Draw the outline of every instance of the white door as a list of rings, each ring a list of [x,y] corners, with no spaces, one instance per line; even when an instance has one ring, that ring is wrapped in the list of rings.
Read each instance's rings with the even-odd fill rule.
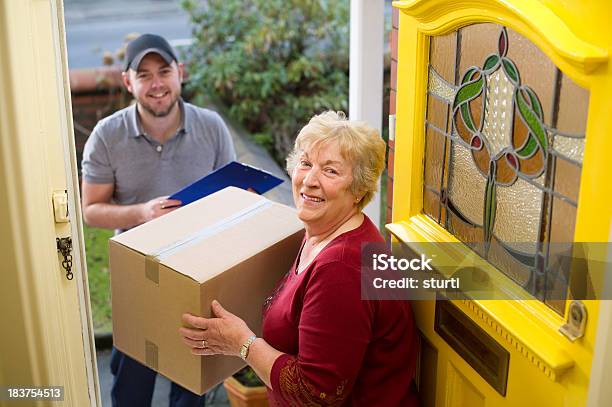
[[[84,255],[73,138],[62,4],[62,0],[0,0],[0,322],[2,329],[0,340],[0,387],[0,405],[4,404],[9,395],[6,387],[63,386],[63,402],[49,404],[76,406],[100,405]],[[57,254],[56,238],[72,238],[71,263],[71,274],[62,265],[65,256]]]

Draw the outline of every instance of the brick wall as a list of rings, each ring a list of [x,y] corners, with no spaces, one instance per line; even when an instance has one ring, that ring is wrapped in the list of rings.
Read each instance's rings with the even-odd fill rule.
[[[399,10],[394,8],[392,12],[392,29],[390,33],[390,49],[391,53],[390,74],[389,110],[389,115],[396,115],[397,69],[398,43]],[[388,144],[389,149],[388,160],[387,198],[386,221],[389,224],[392,220],[393,190],[394,164],[394,141],[390,137]],[[390,134],[394,133],[394,131],[390,129]]]
[[[72,107],[75,142],[79,172],[84,144],[97,122],[101,119],[111,114],[129,103],[129,95],[122,91],[123,87],[121,80],[121,71],[119,67],[100,67],[102,68],[71,70],[69,74],[72,103]]]

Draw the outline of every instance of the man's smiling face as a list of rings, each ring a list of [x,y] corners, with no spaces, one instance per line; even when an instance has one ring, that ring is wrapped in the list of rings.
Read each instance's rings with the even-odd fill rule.
[[[144,57],[141,62],[136,71],[131,68],[124,76],[124,82],[127,89],[131,92],[138,103],[145,111],[155,117],[164,117],[168,115],[176,105],[181,91],[181,84],[183,76],[183,65],[173,62],[169,64],[157,53],[151,52]]]

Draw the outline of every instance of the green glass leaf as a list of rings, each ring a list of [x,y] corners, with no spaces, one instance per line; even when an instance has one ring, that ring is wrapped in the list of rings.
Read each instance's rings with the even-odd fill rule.
[[[531,106],[538,117],[541,119],[543,118],[543,114],[542,107],[538,98],[534,91],[529,87],[525,85],[525,89],[527,92],[531,102]]]
[[[471,113],[469,109],[469,103],[465,102],[467,103],[462,104],[460,108],[461,110],[461,117],[462,117],[465,124],[472,132],[476,131],[475,127]]]
[[[461,83],[462,85],[472,80],[474,75],[477,71],[478,70],[474,67],[470,67],[464,74],[462,78]]]
[[[516,83],[520,82],[518,70],[517,69],[512,61],[506,58],[502,58],[502,63],[505,71],[510,78]]]
[[[537,142],[533,135],[530,134],[527,143],[525,144],[521,150],[517,151],[517,153],[520,157],[525,158],[529,157],[537,148],[538,147]]]
[[[533,109],[528,105],[522,92],[517,90],[515,98],[520,113],[522,117],[525,121],[530,131],[538,140],[545,152],[548,145],[546,133],[537,115]],[[541,112],[541,106],[540,109]]]
[[[484,81],[483,76],[479,76],[481,77],[477,81],[467,83],[461,86],[457,92],[455,99],[453,103],[453,110],[459,105],[476,97],[482,92]]]
[[[470,112],[468,102],[478,96],[482,91],[484,84],[484,79],[482,75],[474,82],[470,82],[479,72],[478,68],[472,67],[464,73],[462,80],[462,85],[457,92],[453,104],[453,109],[460,105],[460,110],[461,116],[467,128],[472,131],[476,131],[476,128]]]
[[[496,208],[496,185],[494,179],[494,174],[492,175],[490,174],[487,180],[485,195],[485,207],[483,223],[485,236],[485,242],[490,242],[491,238],[493,234],[493,228],[495,220]],[[491,172],[493,172],[494,165],[491,165]]]
[[[498,64],[499,60],[499,56],[497,55],[490,55],[486,60],[483,67],[484,70],[488,70],[494,67]]]

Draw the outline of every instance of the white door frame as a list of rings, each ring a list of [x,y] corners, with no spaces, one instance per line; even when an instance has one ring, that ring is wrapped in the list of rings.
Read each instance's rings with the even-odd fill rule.
[[[382,131],[382,120],[384,52],[384,0],[351,0],[350,7],[350,52],[349,75],[349,118],[366,122],[377,130]],[[380,224],[380,218],[381,198],[378,191],[372,200],[366,207],[364,211],[378,228]]]
[[[610,366],[612,366],[612,299],[600,300],[599,317],[597,323],[597,331],[595,341],[595,347],[593,353],[593,361],[590,376],[587,404],[588,407],[595,407],[612,405],[612,386],[610,386]],[[612,251],[608,251],[606,270],[604,274],[604,279],[602,292],[607,294],[612,292]],[[612,242],[612,228],[611,226],[609,241]]]

